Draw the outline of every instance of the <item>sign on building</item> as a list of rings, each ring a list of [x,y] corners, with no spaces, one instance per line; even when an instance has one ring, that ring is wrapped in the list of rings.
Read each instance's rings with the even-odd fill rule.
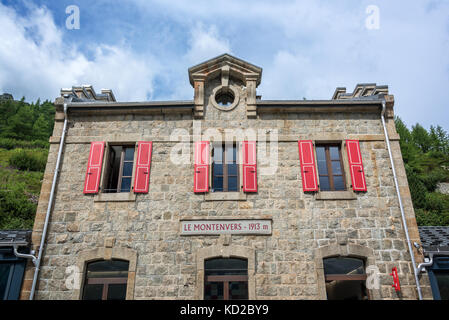
[[[272,231],[271,224],[271,220],[255,220],[251,219],[249,220],[185,220],[181,221],[181,235],[208,235],[231,234],[247,234],[266,235],[270,235]]]

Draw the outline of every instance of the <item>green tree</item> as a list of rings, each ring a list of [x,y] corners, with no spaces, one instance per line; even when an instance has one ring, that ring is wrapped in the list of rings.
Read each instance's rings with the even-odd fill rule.
[[[412,135],[412,140],[417,147],[421,149],[421,151],[425,153],[429,151],[432,145],[431,139],[426,129],[421,126],[421,125],[417,124],[414,126],[412,126],[411,137]]]
[[[32,130],[34,140],[35,139],[40,140],[44,140],[48,139],[49,125],[48,121],[45,119],[45,115],[44,114],[40,114],[36,121],[34,122]]]
[[[413,125],[411,132],[400,118],[396,118],[395,121],[397,131],[401,138],[400,143],[413,204],[415,211],[418,225],[449,225],[449,195],[444,195],[435,191],[439,182],[449,182],[449,137],[446,131],[440,126],[431,126],[429,132],[419,124]]]
[[[5,134],[7,138],[12,138],[21,140],[21,139],[25,140],[30,138],[32,136],[33,124],[33,111],[31,106],[26,104],[22,104],[19,108],[16,114],[15,114],[8,119],[8,124],[6,128],[6,132]]]

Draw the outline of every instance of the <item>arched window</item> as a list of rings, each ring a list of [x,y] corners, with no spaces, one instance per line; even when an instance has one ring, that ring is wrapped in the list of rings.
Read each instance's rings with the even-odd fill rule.
[[[248,260],[236,258],[215,258],[211,259],[205,260],[204,271],[205,278],[204,283],[204,300],[243,300],[248,299]]]
[[[328,300],[365,300],[369,298],[366,290],[365,283],[367,277],[365,272],[364,261],[361,259],[349,257],[332,257],[323,259],[326,287],[326,291]]]
[[[126,296],[129,262],[122,260],[102,260],[88,263],[83,294],[83,300],[125,300]]]

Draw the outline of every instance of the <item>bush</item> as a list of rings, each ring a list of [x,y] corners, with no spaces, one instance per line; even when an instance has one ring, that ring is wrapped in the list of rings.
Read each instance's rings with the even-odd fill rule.
[[[47,160],[48,152],[47,150],[33,150],[15,149],[9,159],[9,164],[14,167],[20,170],[40,171],[44,171],[46,164]]]
[[[441,212],[429,212],[422,209],[416,209],[415,211],[417,223],[420,226],[445,226],[449,225],[449,212],[439,213]]]
[[[433,192],[436,190],[438,183],[445,180],[447,174],[440,169],[441,168],[437,168],[427,174],[420,177],[421,180],[424,184],[429,192]]]
[[[438,192],[434,192],[432,193],[427,193],[426,196],[426,209],[433,211],[443,212],[447,210],[449,210],[449,195],[445,195]]]
[[[15,148],[34,149],[32,148],[48,149],[49,147],[49,142],[40,140],[26,141],[13,139],[11,138],[0,138],[0,148],[4,148],[8,150],[15,149]]]
[[[0,229],[31,229],[32,227],[37,205],[32,202],[26,194],[26,188],[24,184],[17,184],[13,185],[8,185],[8,189],[0,189]]]

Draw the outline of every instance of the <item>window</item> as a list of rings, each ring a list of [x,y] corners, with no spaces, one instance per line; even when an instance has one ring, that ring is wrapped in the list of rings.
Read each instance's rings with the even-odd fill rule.
[[[237,147],[235,142],[233,143],[214,144],[212,151],[212,192],[239,192],[239,167],[237,163]]]
[[[8,247],[0,248],[0,300],[17,300],[19,299],[22,283],[25,270],[26,260],[22,258],[18,258],[12,253],[12,249]],[[20,253],[28,253],[28,249],[26,251]]]
[[[235,99],[234,95],[233,95],[232,91],[225,92],[219,91],[215,96],[216,103],[220,106],[223,107],[230,107],[233,103]]]
[[[109,148],[108,161],[106,171],[106,175],[104,181],[105,185],[103,192],[107,193],[130,192],[131,190],[131,183],[133,171],[133,167],[135,147],[133,146],[110,146]]]
[[[126,295],[128,272],[129,262],[121,260],[101,260],[103,261],[90,262],[87,266],[86,278],[83,293],[83,300],[126,300]]]
[[[345,178],[342,159],[341,154],[341,146],[336,144],[331,144],[327,145],[316,145],[316,153],[318,165],[318,169],[320,188],[321,191],[342,191],[346,190]]]
[[[368,294],[365,286],[365,282],[367,277],[365,273],[364,262],[363,260],[355,258],[341,257],[324,258],[323,260],[327,295],[328,300],[368,300]]]
[[[434,262],[432,266],[427,269],[429,276],[430,284],[432,289],[433,295],[435,300],[449,300],[449,257],[445,256],[434,257]]]
[[[246,259],[232,258],[216,258],[205,260],[204,300],[243,300],[248,299],[248,262]]]

